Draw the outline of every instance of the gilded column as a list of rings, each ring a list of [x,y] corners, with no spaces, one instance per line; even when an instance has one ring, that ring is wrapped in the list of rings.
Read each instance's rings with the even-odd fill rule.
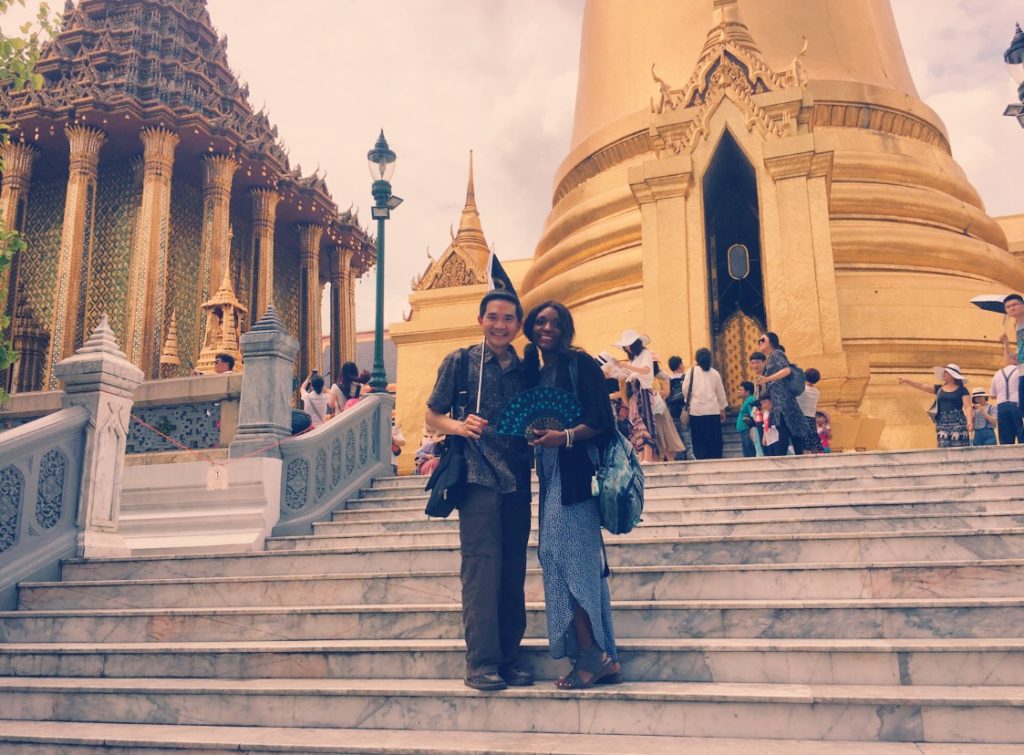
[[[341,303],[343,322],[342,356],[345,361],[356,361],[356,324],[355,289],[357,277],[351,266],[354,250],[349,253],[349,273],[346,280],[346,288],[342,291],[343,299]]]
[[[341,365],[347,361],[354,361],[354,344],[348,327],[352,319],[353,309],[351,298],[352,290],[350,286],[352,253],[351,246],[347,243],[330,248],[331,266],[331,375],[335,380],[341,373]]]
[[[299,374],[303,379],[311,370],[320,368],[322,346],[321,341],[320,313],[321,309],[321,288],[319,278],[319,247],[323,230],[322,226],[314,224],[299,224],[298,228],[299,240],[301,293],[300,310],[300,337]]]
[[[140,133],[144,146],[143,189],[129,276],[129,293],[127,301],[125,347],[127,358],[144,372],[147,378],[159,378],[159,356],[163,342],[166,301],[171,182],[175,149],[179,141],[178,135],[164,128],[147,128]]]
[[[28,194],[31,171],[37,151],[33,146],[23,143],[9,143],[0,147],[0,157],[3,161],[3,178],[0,190],[0,213],[2,217],[4,230],[23,230],[24,215]],[[18,297],[18,271],[23,261],[15,257],[11,262],[10,267],[0,272],[0,315],[5,315],[9,320],[12,336]],[[11,387],[9,377],[13,372],[0,372],[0,387]],[[0,329],[1,336],[4,329]]]
[[[274,234],[276,218],[276,209],[281,197],[275,189],[259,187],[249,190],[252,201],[252,241],[253,245],[251,309],[250,313],[251,321],[255,322],[262,316],[273,301],[274,269]]]
[[[55,293],[51,327],[51,346],[43,383],[45,389],[57,388],[57,381],[53,373],[54,366],[65,357],[72,356],[83,339],[85,296],[92,255],[94,218],[99,152],[106,140],[105,134],[98,129],[77,125],[64,128],[70,144],[69,172],[60,248],[58,256],[54,289]]]
[[[229,253],[230,207],[232,180],[239,163],[231,155],[214,154],[205,156],[202,161],[203,177],[203,211],[202,242],[200,252],[200,302],[207,302],[221,284],[223,264]],[[205,316],[199,316],[196,344],[205,343]]]

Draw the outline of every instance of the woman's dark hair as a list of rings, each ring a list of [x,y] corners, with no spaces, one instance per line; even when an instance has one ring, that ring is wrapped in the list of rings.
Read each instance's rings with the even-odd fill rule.
[[[534,331],[539,314],[545,309],[552,308],[557,312],[561,331],[561,337],[558,349],[560,353],[567,353],[573,349],[572,344],[575,334],[575,329],[572,315],[565,305],[557,301],[549,300],[536,306],[528,313],[524,322],[523,331],[529,342],[524,350],[524,361],[527,375],[534,377],[539,373],[540,367],[539,350],[534,341]]]
[[[769,331],[764,333],[764,335],[773,349],[779,349],[785,352],[784,348],[781,346],[779,338],[777,334]]]
[[[642,338],[638,338],[631,344],[625,347],[625,350],[629,355],[631,359],[635,358],[643,352],[645,348]]]
[[[821,377],[820,371],[815,368],[808,368],[805,372],[805,376],[807,384],[815,385],[820,381]]]
[[[695,358],[696,362],[705,373],[711,369],[712,361],[712,354],[710,350],[706,348],[701,348],[696,353]]]
[[[742,381],[740,384],[741,389],[745,391],[749,395],[754,395],[754,384],[749,381]]]
[[[339,385],[342,393],[346,399],[355,397],[352,394],[352,384],[359,381],[360,374],[357,365],[353,362],[344,362],[341,368],[341,381]]]
[[[483,296],[480,302],[479,309],[479,315],[481,318],[485,315],[488,304],[492,301],[499,300],[508,302],[514,304],[516,313],[517,320],[522,321],[523,317],[523,313],[522,306],[518,298],[512,293],[506,289],[493,289]]]
[[[315,375],[310,382],[312,388],[316,394],[321,394],[323,390],[324,386],[324,381],[323,377],[319,375]]]

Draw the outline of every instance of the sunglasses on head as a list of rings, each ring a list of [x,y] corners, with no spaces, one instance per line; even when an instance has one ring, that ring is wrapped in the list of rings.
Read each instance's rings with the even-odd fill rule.
[[[767,342],[767,338],[766,337],[762,337],[757,340],[757,343],[763,343]]]

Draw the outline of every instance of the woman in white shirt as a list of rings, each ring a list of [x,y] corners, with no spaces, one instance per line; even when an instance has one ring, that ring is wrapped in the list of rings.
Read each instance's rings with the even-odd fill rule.
[[[614,345],[624,349],[630,361],[614,361],[617,371],[627,382],[630,429],[630,440],[642,463],[652,463],[658,455],[658,444],[653,407],[655,369],[653,355],[646,347],[650,339],[631,329],[623,332],[621,338]]]
[[[335,412],[335,402],[330,393],[324,391],[324,379],[314,371],[309,376],[300,388],[300,394],[303,401],[303,408],[310,415],[313,428],[317,427],[327,421]]]
[[[697,366],[690,369],[686,374],[682,387],[689,411],[692,443],[692,450],[696,459],[718,459],[723,457],[723,447],[722,424],[725,420],[725,412],[727,401],[724,387],[720,373],[712,367],[712,355],[710,349],[702,348],[695,353]]]

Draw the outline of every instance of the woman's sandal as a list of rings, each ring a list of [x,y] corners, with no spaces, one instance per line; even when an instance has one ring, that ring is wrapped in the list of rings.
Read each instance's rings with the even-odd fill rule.
[[[600,648],[594,646],[591,650],[581,654],[570,673],[556,681],[555,686],[560,689],[585,689],[598,684],[617,684],[622,682],[621,666],[609,656],[606,657]],[[585,679],[580,676],[581,671],[589,675],[590,679]]]

